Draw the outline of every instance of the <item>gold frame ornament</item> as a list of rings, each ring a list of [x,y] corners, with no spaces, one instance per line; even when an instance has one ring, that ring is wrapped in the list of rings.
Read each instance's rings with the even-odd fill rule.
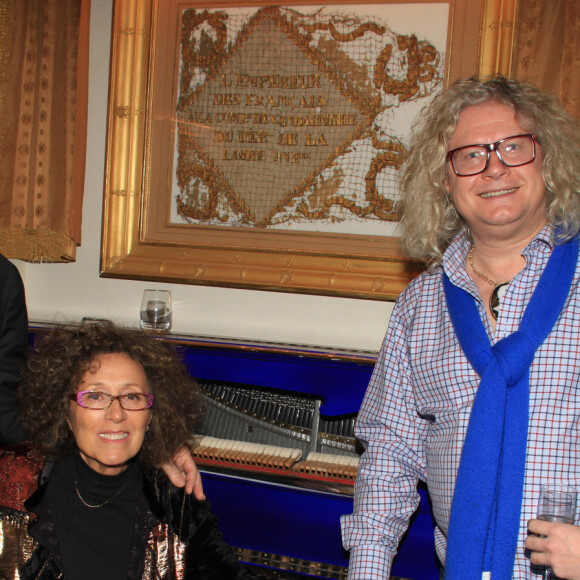
[[[167,220],[168,176],[173,166],[175,112],[169,115],[175,101],[175,44],[179,39],[176,14],[185,4],[176,0],[116,0],[114,4],[101,260],[101,276],[106,277],[354,297],[383,300],[393,300],[422,268],[402,255],[397,237],[278,230],[261,227],[175,226]],[[449,5],[444,83],[492,69],[509,74],[509,70],[496,70],[498,66],[508,67],[511,53],[510,19],[515,17],[516,0],[512,0],[513,11],[506,16],[502,1],[501,25],[496,24],[499,0],[438,0]],[[229,10],[241,7],[269,7],[265,1],[240,2],[231,0],[191,1],[187,5],[201,10],[205,8]],[[435,0],[399,0],[395,2],[366,0],[365,4],[429,4]],[[287,0],[285,8],[321,4],[298,0]],[[219,180],[206,179],[210,187],[220,187]],[[382,155],[396,157],[400,152],[390,149]],[[329,4],[346,5],[340,1]]]

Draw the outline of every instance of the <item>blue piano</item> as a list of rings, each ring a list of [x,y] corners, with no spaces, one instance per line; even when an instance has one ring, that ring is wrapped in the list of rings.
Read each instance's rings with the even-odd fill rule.
[[[341,515],[351,513],[354,478],[360,449],[353,435],[353,425],[375,362],[375,353],[317,349],[307,347],[172,335],[192,375],[198,380],[205,408],[197,439],[196,460],[203,475],[204,489],[220,522],[223,533],[243,561],[253,566],[271,571],[279,578],[326,578],[347,579],[348,555],[342,548],[339,521]],[[426,491],[420,488],[421,503],[400,549],[392,571],[393,577],[408,580],[439,580],[439,575],[434,548],[433,533],[434,525]]]

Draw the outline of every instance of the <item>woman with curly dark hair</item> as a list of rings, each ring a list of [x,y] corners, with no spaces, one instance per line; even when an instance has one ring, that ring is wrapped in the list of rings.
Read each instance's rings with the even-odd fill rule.
[[[28,365],[21,387],[22,420],[36,451],[46,460],[37,490],[25,503],[25,509],[35,515],[28,528],[30,538],[22,538],[21,548],[27,559],[19,568],[19,578],[102,580],[198,578],[203,579],[253,579],[255,575],[241,565],[223,539],[207,502],[197,500],[182,489],[173,486],[162,471],[155,467],[168,461],[191,437],[197,411],[196,387],[177,355],[161,341],[143,332],[120,328],[107,321],[55,330],[40,338]],[[35,456],[29,453],[26,460],[34,470]]]

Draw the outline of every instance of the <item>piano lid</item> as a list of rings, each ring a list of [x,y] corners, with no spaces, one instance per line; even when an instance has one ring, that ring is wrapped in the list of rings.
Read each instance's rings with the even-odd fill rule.
[[[185,362],[191,374],[198,379],[242,383],[311,395],[321,399],[320,414],[330,416],[350,415],[358,412],[368,384],[377,355],[368,351],[357,351],[339,350],[327,351],[313,347],[254,342],[228,341],[203,337],[196,338],[180,335],[173,338],[183,352]]]

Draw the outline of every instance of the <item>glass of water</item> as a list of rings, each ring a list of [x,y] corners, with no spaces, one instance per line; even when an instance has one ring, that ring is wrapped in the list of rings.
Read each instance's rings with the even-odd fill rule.
[[[562,485],[541,485],[540,498],[538,508],[538,519],[551,522],[556,522],[573,524],[575,519],[576,506],[577,502],[577,490],[571,487]],[[544,566],[543,580],[556,580],[549,566]]]
[[[172,318],[171,295],[170,291],[149,289],[144,291],[140,312],[140,320],[141,328],[148,330],[168,330],[171,328]]]

